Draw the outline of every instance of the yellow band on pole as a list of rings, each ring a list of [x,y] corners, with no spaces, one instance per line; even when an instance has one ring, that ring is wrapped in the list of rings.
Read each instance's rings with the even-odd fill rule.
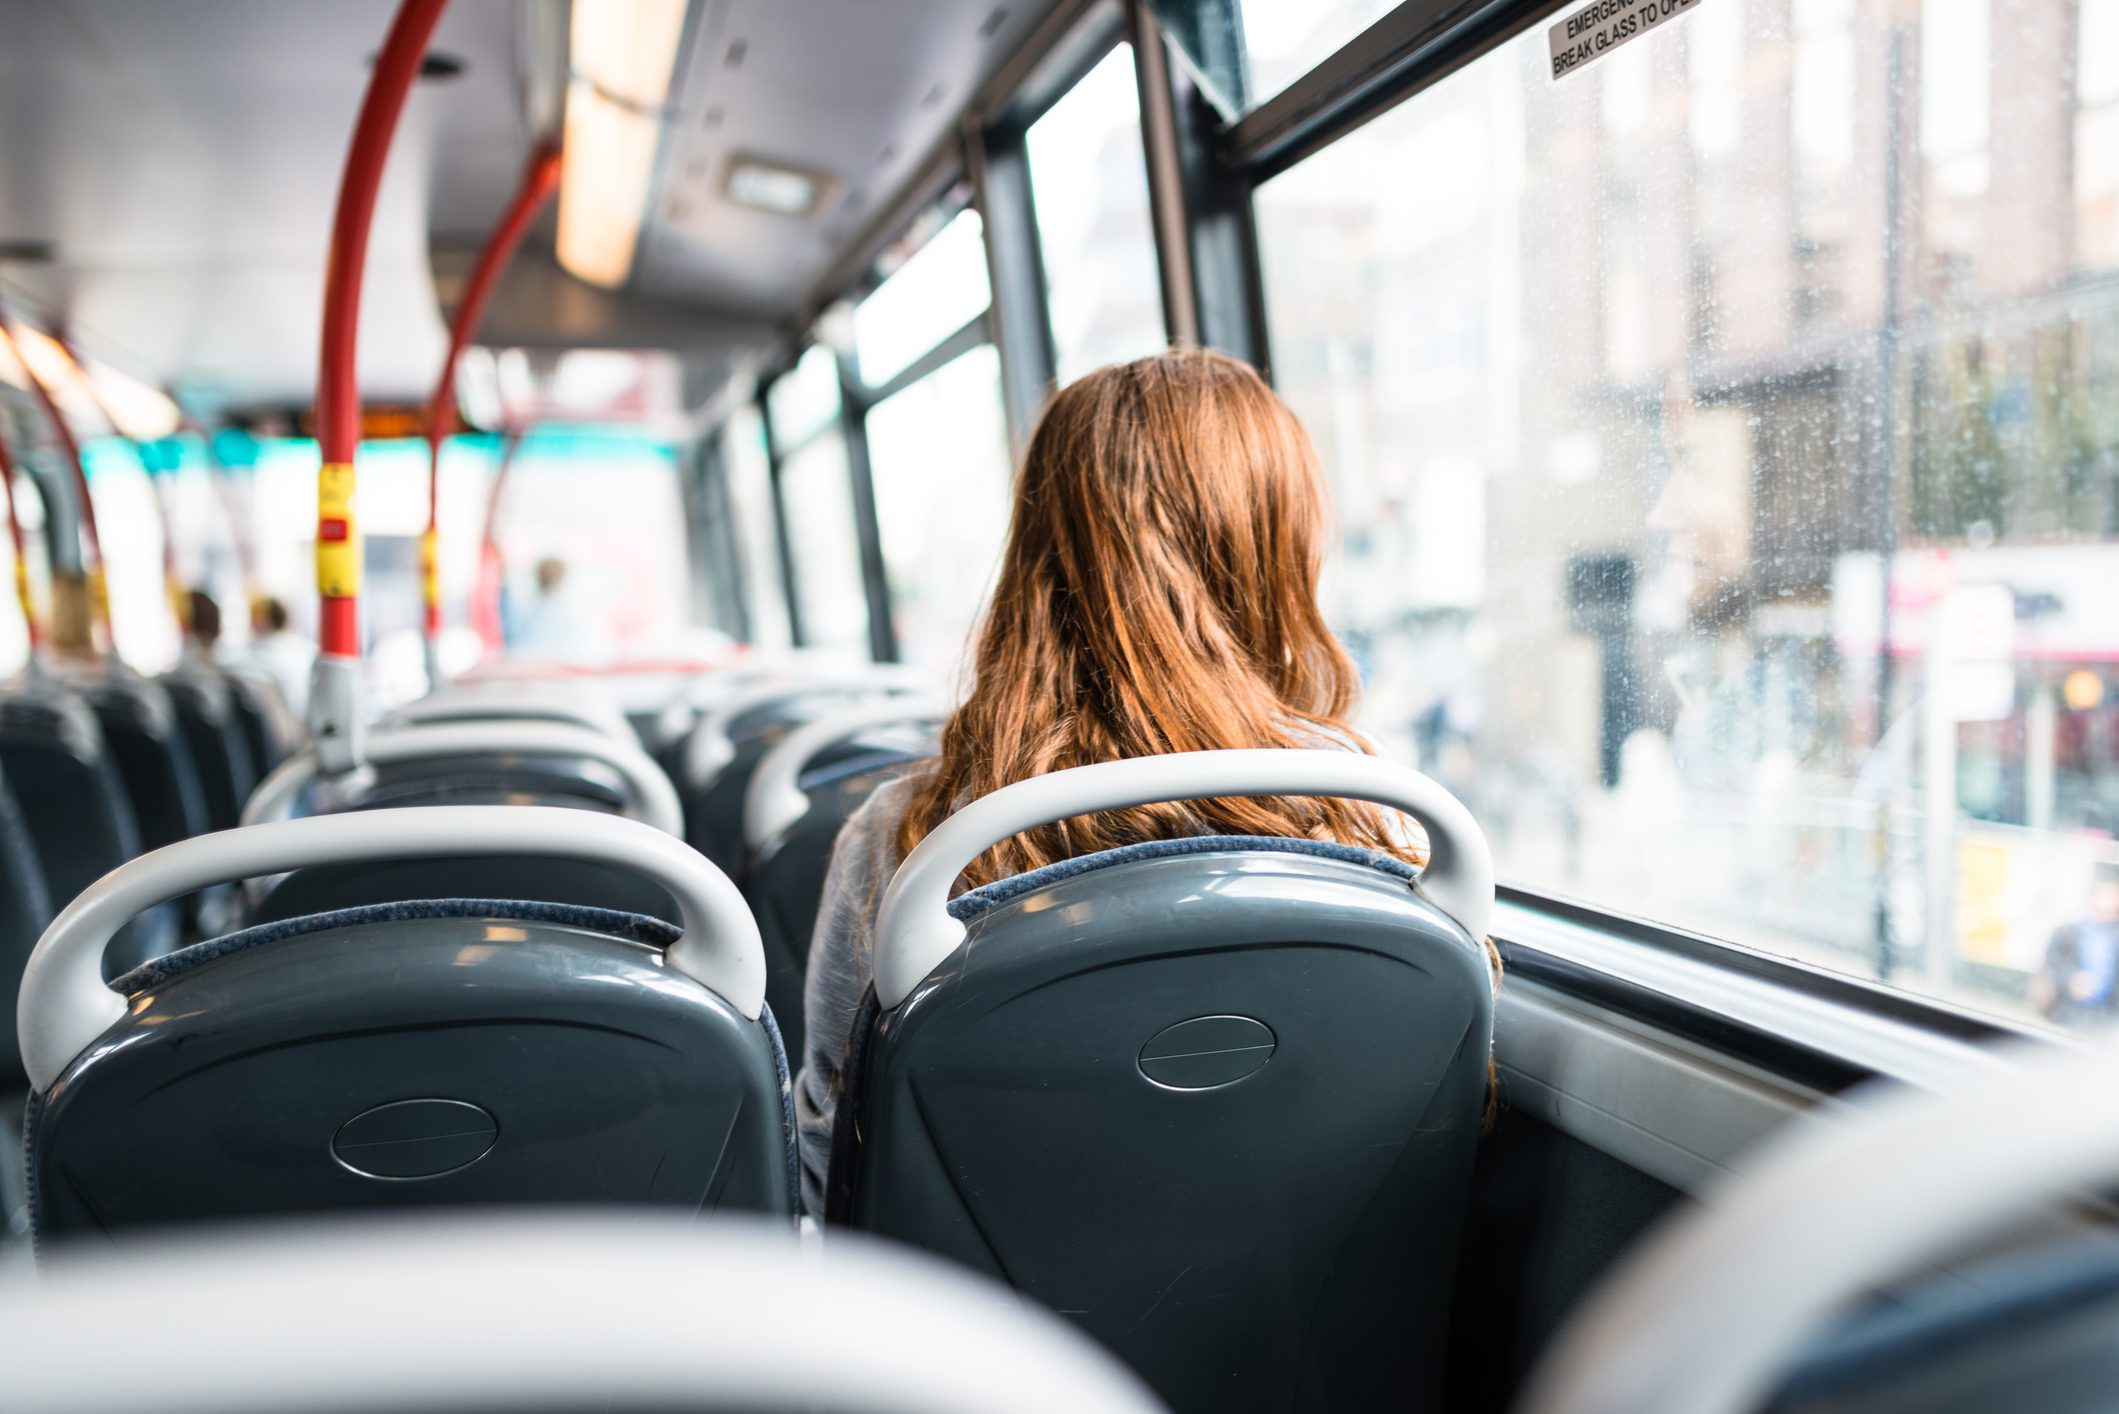
[[[316,547],[317,582],[320,593],[328,597],[353,598],[359,594],[362,566],[361,543],[353,512],[355,477],[351,464],[333,463],[322,466],[319,476],[319,505]]]
[[[111,626],[109,585],[105,568],[99,564],[87,574],[87,589],[93,621],[107,629]]]
[[[419,554],[425,605],[430,608],[438,608],[441,603],[441,582],[439,556],[438,532],[430,526],[422,535],[419,547]]]

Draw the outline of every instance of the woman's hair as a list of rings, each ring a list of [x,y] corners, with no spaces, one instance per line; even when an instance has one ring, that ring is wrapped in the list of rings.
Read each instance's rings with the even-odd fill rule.
[[[962,802],[1039,774],[1098,761],[1219,748],[1366,746],[1347,720],[1359,694],[1355,669],[1324,623],[1316,597],[1329,532],[1327,496],[1313,445],[1293,414],[1248,365],[1208,351],[1176,351],[1094,371],[1057,393],[1035,429],[1018,478],[1011,526],[990,608],[974,643],[974,689],[944,728],[937,765],[921,776],[896,832],[900,852],[908,852]],[[1368,846],[1420,863],[1378,807],[1352,800],[1273,797],[1158,804],[1080,817],[1030,830],[990,848],[964,872],[967,887],[1115,845],[1203,832],[1304,837]]]

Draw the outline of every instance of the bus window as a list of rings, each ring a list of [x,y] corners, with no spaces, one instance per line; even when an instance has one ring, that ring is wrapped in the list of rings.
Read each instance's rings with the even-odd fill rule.
[[[785,518],[800,626],[807,647],[867,649],[868,621],[848,454],[843,426],[837,360],[831,349],[818,343],[807,350],[788,373],[773,382],[767,390],[766,407],[778,469],[779,502]]]
[[[1029,128],[1027,139],[1031,183],[1048,296],[1058,379],[1062,384],[1097,366],[1153,353],[1166,343],[1142,149],[1137,87],[1131,46],[1122,42]]]
[[[2110,294],[2119,251],[2119,5],[2068,0],[1935,0],[1894,8],[1896,33],[1849,0],[1713,0],[1557,80],[1542,23],[1258,188],[1256,204],[1276,378],[1312,429],[1336,487],[1344,540],[1329,606],[1369,679],[1370,726],[1464,795],[1491,832],[1505,879],[1985,1007],[2064,1020],[2119,1011],[2119,959],[2069,962],[2068,939],[2111,930],[2116,891],[2096,881],[2119,862],[2119,643],[2109,586],[2119,582],[2119,305]]]
[[[883,549],[898,643],[903,660],[947,673],[962,661],[966,636],[987,598],[1009,522],[1010,476],[998,353],[989,343],[969,351],[868,411],[867,431]]]
[[[784,587],[780,574],[781,554],[773,512],[769,462],[764,441],[763,421],[753,404],[739,404],[723,433],[723,467],[731,506],[752,643],[762,647],[786,647],[790,642]]]
[[[861,378],[870,388],[886,384],[919,357],[988,309],[991,299],[981,219],[976,209],[966,209],[955,215],[888,276],[881,285],[855,308],[854,321],[855,346]]]
[[[621,428],[541,426],[526,434],[507,482],[496,528],[507,590],[514,652],[593,660],[649,657],[681,639],[686,623],[687,550],[683,496],[672,447],[642,432]],[[475,513],[468,507],[454,519],[466,529],[466,544],[475,551]],[[464,476],[472,496],[484,489],[482,479]],[[418,583],[409,563],[403,584]]]

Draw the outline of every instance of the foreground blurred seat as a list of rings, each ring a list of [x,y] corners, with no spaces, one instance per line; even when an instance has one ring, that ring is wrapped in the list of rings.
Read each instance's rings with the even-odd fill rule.
[[[786,1061],[763,1000],[763,965],[754,924],[732,884],[670,835],[632,821],[555,809],[466,807],[377,811],[301,819],[201,837],[145,856],[102,880],[65,909],[40,940],[21,984],[21,1045],[32,1093],[25,1125],[33,1223],[40,1234],[126,1231],[171,1222],[252,1214],[413,1205],[592,1202],[791,1213]],[[93,962],[110,933],[146,906],[209,883],[327,863],[354,865],[401,856],[563,855],[643,873],[674,899],[682,925],[529,899],[423,901],[348,910],[247,930],[155,960],[106,987]]]
[[[1549,1344],[1517,1408],[1524,1414],[1980,1414],[2000,1410],[2092,1414],[2111,1409],[2119,1368],[2119,1254],[2101,1210],[2119,1172],[2119,1128],[2104,1120],[2119,1085],[2119,1052],[2107,1037],[2088,1047],[2057,1039],[2020,1043],[1943,1091],[1876,1083],[1762,1143],[1744,1165],[1630,1251]],[[2068,1240],[1995,1255],[2039,1213],[2077,1227]]]
[[[805,1252],[789,1233],[742,1222],[701,1227],[682,1220],[546,1216],[263,1226],[47,1261],[43,1278],[0,1281],[0,1327],[26,1356],[9,1371],[10,1414],[112,1414],[141,1407],[139,1380],[109,1366],[111,1336],[166,1324],[171,1291],[211,1318],[188,1323],[183,1338],[158,1343],[150,1401],[158,1414],[225,1414],[310,1409],[359,1414],[381,1411],[595,1410],[618,1414],[822,1410],[841,1414],[1155,1414],[1160,1406],[1123,1367],[1058,1319],[977,1278],[904,1251],[852,1239]],[[846,1311],[849,1316],[827,1341],[789,1312]]]
[[[877,926],[875,988],[857,1025],[834,1140],[826,1217],[939,1251],[1007,1280],[1073,1319],[1123,1357],[1178,1411],[1437,1410],[1459,1235],[1485,1099],[1494,995],[1482,939],[1494,898],[1491,866],[1481,831],[1454,797],[1411,769],[1349,752],[1231,751],[1153,757],[1074,768],[1016,784],[963,807],[914,849],[885,893]],[[1154,802],[1240,795],[1331,795],[1371,800],[1411,813],[1426,828],[1431,859],[1419,876],[1393,856],[1300,838],[1204,837],[1147,843],[1067,861],[948,898],[957,875],[991,844],[1053,820]]]

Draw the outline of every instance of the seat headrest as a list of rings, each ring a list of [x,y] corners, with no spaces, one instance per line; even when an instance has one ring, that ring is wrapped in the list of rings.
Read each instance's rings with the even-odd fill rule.
[[[668,948],[682,933],[675,925],[650,916],[585,906],[533,901],[453,898],[371,904],[266,923],[197,943],[141,964],[110,983],[113,989],[128,996],[162,985],[203,964],[239,952],[320,932],[369,924],[455,918],[494,918],[583,929],[658,948]]]
[[[970,890],[948,903],[949,916],[964,923],[1040,888],[1101,869],[1144,860],[1228,853],[1272,853],[1320,858],[1369,867],[1409,883],[1419,877],[1420,869],[1388,853],[1356,846],[1292,837],[1231,835],[1204,835],[1129,844],[1058,862]]]

